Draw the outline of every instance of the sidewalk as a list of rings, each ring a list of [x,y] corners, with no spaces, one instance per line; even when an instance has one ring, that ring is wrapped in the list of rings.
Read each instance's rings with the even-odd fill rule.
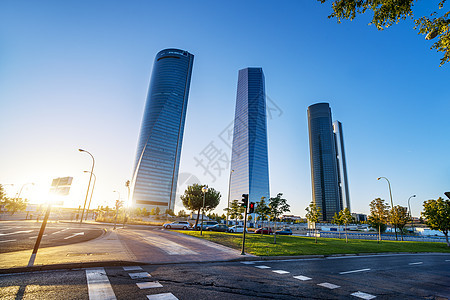
[[[106,233],[98,238],[90,241],[62,246],[43,248],[38,250],[33,269],[38,269],[43,266],[55,265],[81,264],[99,262],[99,263],[112,262],[133,262],[135,259],[134,255],[121,243],[117,236],[116,232],[104,229]],[[25,250],[0,254],[0,270],[15,268],[22,268],[27,267],[32,251],[33,250]]]

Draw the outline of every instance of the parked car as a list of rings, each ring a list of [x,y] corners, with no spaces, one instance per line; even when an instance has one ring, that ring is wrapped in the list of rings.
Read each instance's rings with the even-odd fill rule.
[[[191,225],[186,221],[174,221],[176,222],[168,223],[167,223],[162,226],[166,229],[185,229],[183,230],[191,229]]]
[[[275,234],[282,235],[292,235],[292,230],[288,228],[284,228],[284,229],[276,231]]]
[[[228,227],[228,232],[233,233],[243,233],[244,231],[244,226],[242,225],[237,225],[233,226],[229,228]],[[247,229],[246,232],[248,232]]]
[[[273,233],[272,229],[267,227],[262,227],[264,228],[260,228],[255,231],[255,234],[271,234]]]
[[[228,226],[224,224],[217,224],[215,225],[206,227],[207,232],[208,231],[212,231],[225,232],[228,230]]]
[[[200,230],[202,226],[203,231],[204,230],[208,227],[210,227],[218,224],[218,222],[214,221],[203,221],[203,224],[201,221],[195,228],[196,230]]]

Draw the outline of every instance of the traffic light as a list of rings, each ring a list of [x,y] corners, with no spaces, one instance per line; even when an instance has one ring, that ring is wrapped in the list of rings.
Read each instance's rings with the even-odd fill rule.
[[[249,211],[250,215],[252,213],[254,213],[255,205],[255,203],[254,202],[250,202],[249,207]]]
[[[242,194],[242,206],[246,208],[248,207],[248,196],[250,195],[246,194]]]

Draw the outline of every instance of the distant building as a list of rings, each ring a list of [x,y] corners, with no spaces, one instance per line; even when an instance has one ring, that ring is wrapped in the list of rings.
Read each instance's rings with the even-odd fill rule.
[[[231,163],[231,169],[232,171],[230,183],[230,202],[234,200],[240,200],[243,194],[249,194],[249,202],[259,202],[262,197],[266,197],[267,202],[270,196],[269,189],[269,178],[268,161],[267,138],[266,104],[265,87],[265,81],[262,68],[246,68],[239,71],[237,90],[232,150]]]
[[[352,217],[357,221],[355,222],[366,222],[367,220],[367,216],[366,214],[352,213]]]
[[[177,49],[166,49],[161,51],[156,55],[141,127],[131,185],[132,198],[132,206],[150,209],[158,207],[163,212],[167,209],[174,210],[175,199],[186,112],[194,56],[186,51]]]
[[[331,110],[328,103],[318,103],[308,107],[308,117],[311,167],[312,193],[313,201],[321,211],[321,220],[325,222],[331,222],[334,215],[347,206],[350,210],[350,201],[349,196],[345,155],[342,130],[342,124],[336,120],[333,127],[332,121]]]

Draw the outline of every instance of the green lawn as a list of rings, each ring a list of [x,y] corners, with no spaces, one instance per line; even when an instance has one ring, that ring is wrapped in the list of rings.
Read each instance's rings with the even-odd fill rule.
[[[273,243],[274,237],[265,235],[246,234],[245,252],[259,256],[283,256],[306,255],[354,254],[359,253],[401,252],[445,252],[450,253],[450,248],[445,243],[394,241],[381,241],[379,245],[377,241],[349,239],[348,243],[345,243],[345,239],[318,238],[317,244],[315,244],[315,239],[310,237],[286,236],[277,236],[277,244]],[[202,238],[199,231],[181,231],[182,233],[193,236],[206,239],[235,249],[241,249],[242,245],[242,234],[235,234],[204,231]]]

